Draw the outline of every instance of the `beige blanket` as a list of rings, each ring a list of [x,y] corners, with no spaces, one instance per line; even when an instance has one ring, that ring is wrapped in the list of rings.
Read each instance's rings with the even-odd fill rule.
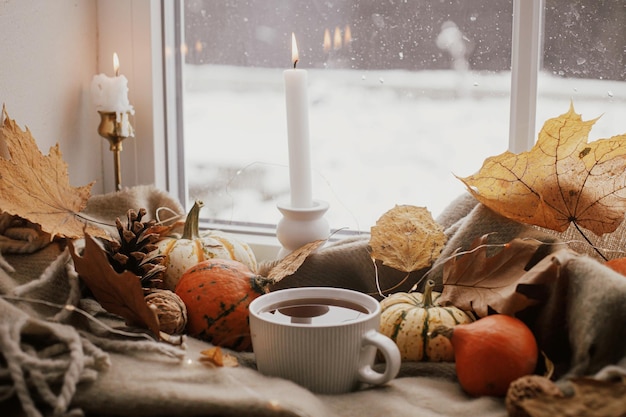
[[[30,254],[4,254],[0,267],[0,409],[19,415],[167,416],[397,416],[507,416],[502,399],[488,397],[472,398],[464,394],[456,381],[453,364],[405,363],[396,380],[382,387],[366,387],[354,393],[331,396],[316,395],[288,381],[265,377],[255,371],[253,353],[238,354],[242,366],[235,368],[210,368],[198,361],[200,351],[208,347],[206,343],[189,338],[183,347],[175,347],[116,330],[124,322],[104,312],[93,300],[82,297],[80,284],[67,253],[61,245],[53,243]],[[565,278],[557,282],[543,304],[525,319],[536,334],[542,348],[555,360],[561,385],[566,387],[569,376],[599,374],[604,378],[624,372],[626,365],[626,278],[608,269],[589,254],[571,257],[563,266]],[[367,249],[367,237],[336,242],[308,258],[296,274],[283,281],[282,286],[327,285],[345,287],[376,294],[376,276]],[[507,242],[518,236],[534,236],[546,242],[576,241],[569,244],[584,253],[589,248],[570,234],[560,235],[504,220],[467,196],[451,204],[438,220],[445,226],[449,238],[442,260],[458,249],[467,249],[473,238],[492,232],[494,241]],[[92,198],[86,213],[108,222],[117,217],[124,217],[127,210],[143,207],[154,215],[158,207],[169,207],[175,212],[182,212],[178,203],[166,194],[148,187],[139,187],[118,193]],[[624,247],[621,229],[609,237],[604,237],[598,244],[617,256]],[[404,274],[381,266],[379,274],[381,288],[389,288],[404,278]],[[401,289],[409,288],[425,271],[416,271]],[[441,265],[435,264],[430,276],[441,282]]]

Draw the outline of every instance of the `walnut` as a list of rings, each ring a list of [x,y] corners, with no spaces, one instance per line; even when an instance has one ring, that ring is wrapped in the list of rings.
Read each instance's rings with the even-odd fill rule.
[[[541,395],[560,397],[564,396],[560,389],[548,378],[538,375],[527,375],[512,382],[509,387],[506,395],[505,404],[509,417],[530,417],[522,406],[522,402],[527,399],[535,398]]]
[[[159,324],[160,330],[165,333],[173,335],[176,334],[182,334],[187,324],[187,310],[185,304],[179,296],[170,290],[153,289],[149,294],[145,296],[145,300],[149,307],[155,311]]]

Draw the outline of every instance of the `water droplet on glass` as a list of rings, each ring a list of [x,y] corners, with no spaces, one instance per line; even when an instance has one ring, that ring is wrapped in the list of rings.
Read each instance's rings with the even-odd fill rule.
[[[364,75],[362,75],[361,78],[361,80],[365,80],[368,78]]]
[[[475,22],[477,19],[478,18],[474,15],[473,15],[471,16],[470,17],[470,21]]]
[[[608,97],[612,97],[610,98],[614,97],[614,95],[612,91],[608,91],[607,93]]]
[[[384,79],[383,78],[379,78],[379,82],[382,84],[384,84]]]
[[[473,85],[474,87],[478,87],[479,85],[479,83],[478,82],[474,82]]]
[[[404,56],[403,53],[404,52],[399,52],[399,54],[398,54],[400,59],[402,60]]]
[[[577,60],[577,64],[580,65],[584,65],[582,64],[586,63],[586,59],[585,58],[579,57]]]

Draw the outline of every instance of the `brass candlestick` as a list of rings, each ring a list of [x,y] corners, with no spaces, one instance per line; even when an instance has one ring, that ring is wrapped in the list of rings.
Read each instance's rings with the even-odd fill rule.
[[[128,120],[129,112],[125,112],[121,113],[113,112],[97,111],[100,115],[101,119],[98,129],[99,135],[108,140],[110,144],[110,149],[114,155],[115,185],[115,191],[121,191],[121,177],[120,154],[122,150],[122,141],[128,137],[134,137],[134,129]]]

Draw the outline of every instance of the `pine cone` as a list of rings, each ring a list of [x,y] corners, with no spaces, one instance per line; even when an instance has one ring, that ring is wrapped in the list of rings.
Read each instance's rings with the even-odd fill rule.
[[[146,215],[147,211],[141,207],[138,213],[131,209],[127,213],[127,224],[123,225],[120,219],[116,218],[116,226],[121,240],[109,242],[107,249],[109,261],[117,272],[129,271],[137,275],[145,288],[154,288],[159,286],[166,268],[165,263],[165,256],[158,253],[156,243],[161,237],[155,225],[157,221],[153,220],[142,222],[142,218]]]

